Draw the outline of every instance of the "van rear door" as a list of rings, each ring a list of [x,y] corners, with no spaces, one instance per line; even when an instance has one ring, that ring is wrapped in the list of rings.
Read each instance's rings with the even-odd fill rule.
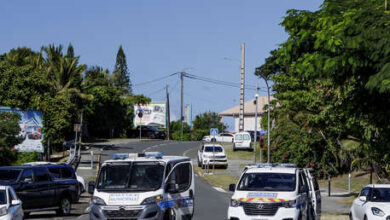
[[[321,214],[321,196],[319,186],[314,174],[313,169],[304,169],[308,180],[309,185],[310,197],[312,203],[314,214],[316,220],[320,220]]]

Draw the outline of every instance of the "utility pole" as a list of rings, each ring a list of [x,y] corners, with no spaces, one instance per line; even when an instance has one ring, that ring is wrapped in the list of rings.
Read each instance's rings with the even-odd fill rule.
[[[268,122],[267,129],[268,139],[267,137],[268,141],[268,145],[267,158],[267,163],[270,163],[270,130],[271,132],[270,125],[270,88],[268,84],[268,80],[269,79],[265,78],[265,82],[267,87],[268,99]]]
[[[80,127],[80,131],[79,142],[83,141],[82,140],[83,125],[83,115],[84,109],[82,109],[81,112]]]
[[[256,165],[256,157],[257,141],[257,126],[258,122],[257,124],[258,116],[258,88],[259,90],[258,85],[256,82],[256,91],[255,100],[256,104],[255,111],[255,118],[254,135],[254,162]],[[260,164],[261,162],[261,155],[260,157]],[[261,149],[260,150],[261,152]]]
[[[180,114],[181,130],[181,140],[183,140],[183,110],[184,94],[184,72],[182,72],[180,73],[181,85],[181,105],[180,110],[181,114]]]
[[[168,140],[170,140],[171,133],[170,130],[170,111],[169,98],[168,85],[166,85],[166,104],[167,120],[167,132]]]
[[[241,81],[240,92],[240,103],[239,122],[239,132],[244,131],[244,101],[245,83],[245,44],[246,43],[242,42],[241,47],[241,63],[240,67],[241,71],[241,78],[240,83]]]

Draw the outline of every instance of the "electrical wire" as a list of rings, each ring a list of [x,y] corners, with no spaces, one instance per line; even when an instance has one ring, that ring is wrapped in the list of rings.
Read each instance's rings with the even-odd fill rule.
[[[151,83],[157,82],[168,78],[175,75],[179,73],[180,72],[175,72],[177,73],[173,73],[162,77],[147,81],[131,85],[134,87],[137,87],[150,84]]]

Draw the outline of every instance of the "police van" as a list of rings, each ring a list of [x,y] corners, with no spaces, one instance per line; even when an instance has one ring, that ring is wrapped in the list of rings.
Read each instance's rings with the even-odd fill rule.
[[[293,164],[259,164],[246,167],[243,172],[237,185],[233,184],[229,185],[229,190],[234,192],[230,202],[228,213],[228,220],[251,220],[255,219],[268,220],[295,220],[320,219],[321,207],[321,201],[320,192],[316,181],[309,169],[302,169],[298,168]]]
[[[113,159],[104,162],[99,171],[96,181],[89,182],[88,192],[93,195],[90,206],[90,220],[111,219],[129,219],[158,220],[162,219],[177,220],[192,219],[194,211],[194,175],[190,158],[179,156],[165,156],[159,152],[148,152],[140,154],[113,154]]]

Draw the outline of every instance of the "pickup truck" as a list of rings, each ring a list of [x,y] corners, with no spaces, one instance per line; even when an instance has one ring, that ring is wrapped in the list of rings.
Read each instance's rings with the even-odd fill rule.
[[[78,183],[73,170],[72,178],[64,179],[57,179],[50,173],[47,166],[10,166],[8,167],[0,167],[0,185],[5,185],[12,186],[21,200],[25,216],[28,216],[30,212],[40,211],[55,210],[58,215],[69,215],[71,211],[71,204],[79,199],[78,190]]]

